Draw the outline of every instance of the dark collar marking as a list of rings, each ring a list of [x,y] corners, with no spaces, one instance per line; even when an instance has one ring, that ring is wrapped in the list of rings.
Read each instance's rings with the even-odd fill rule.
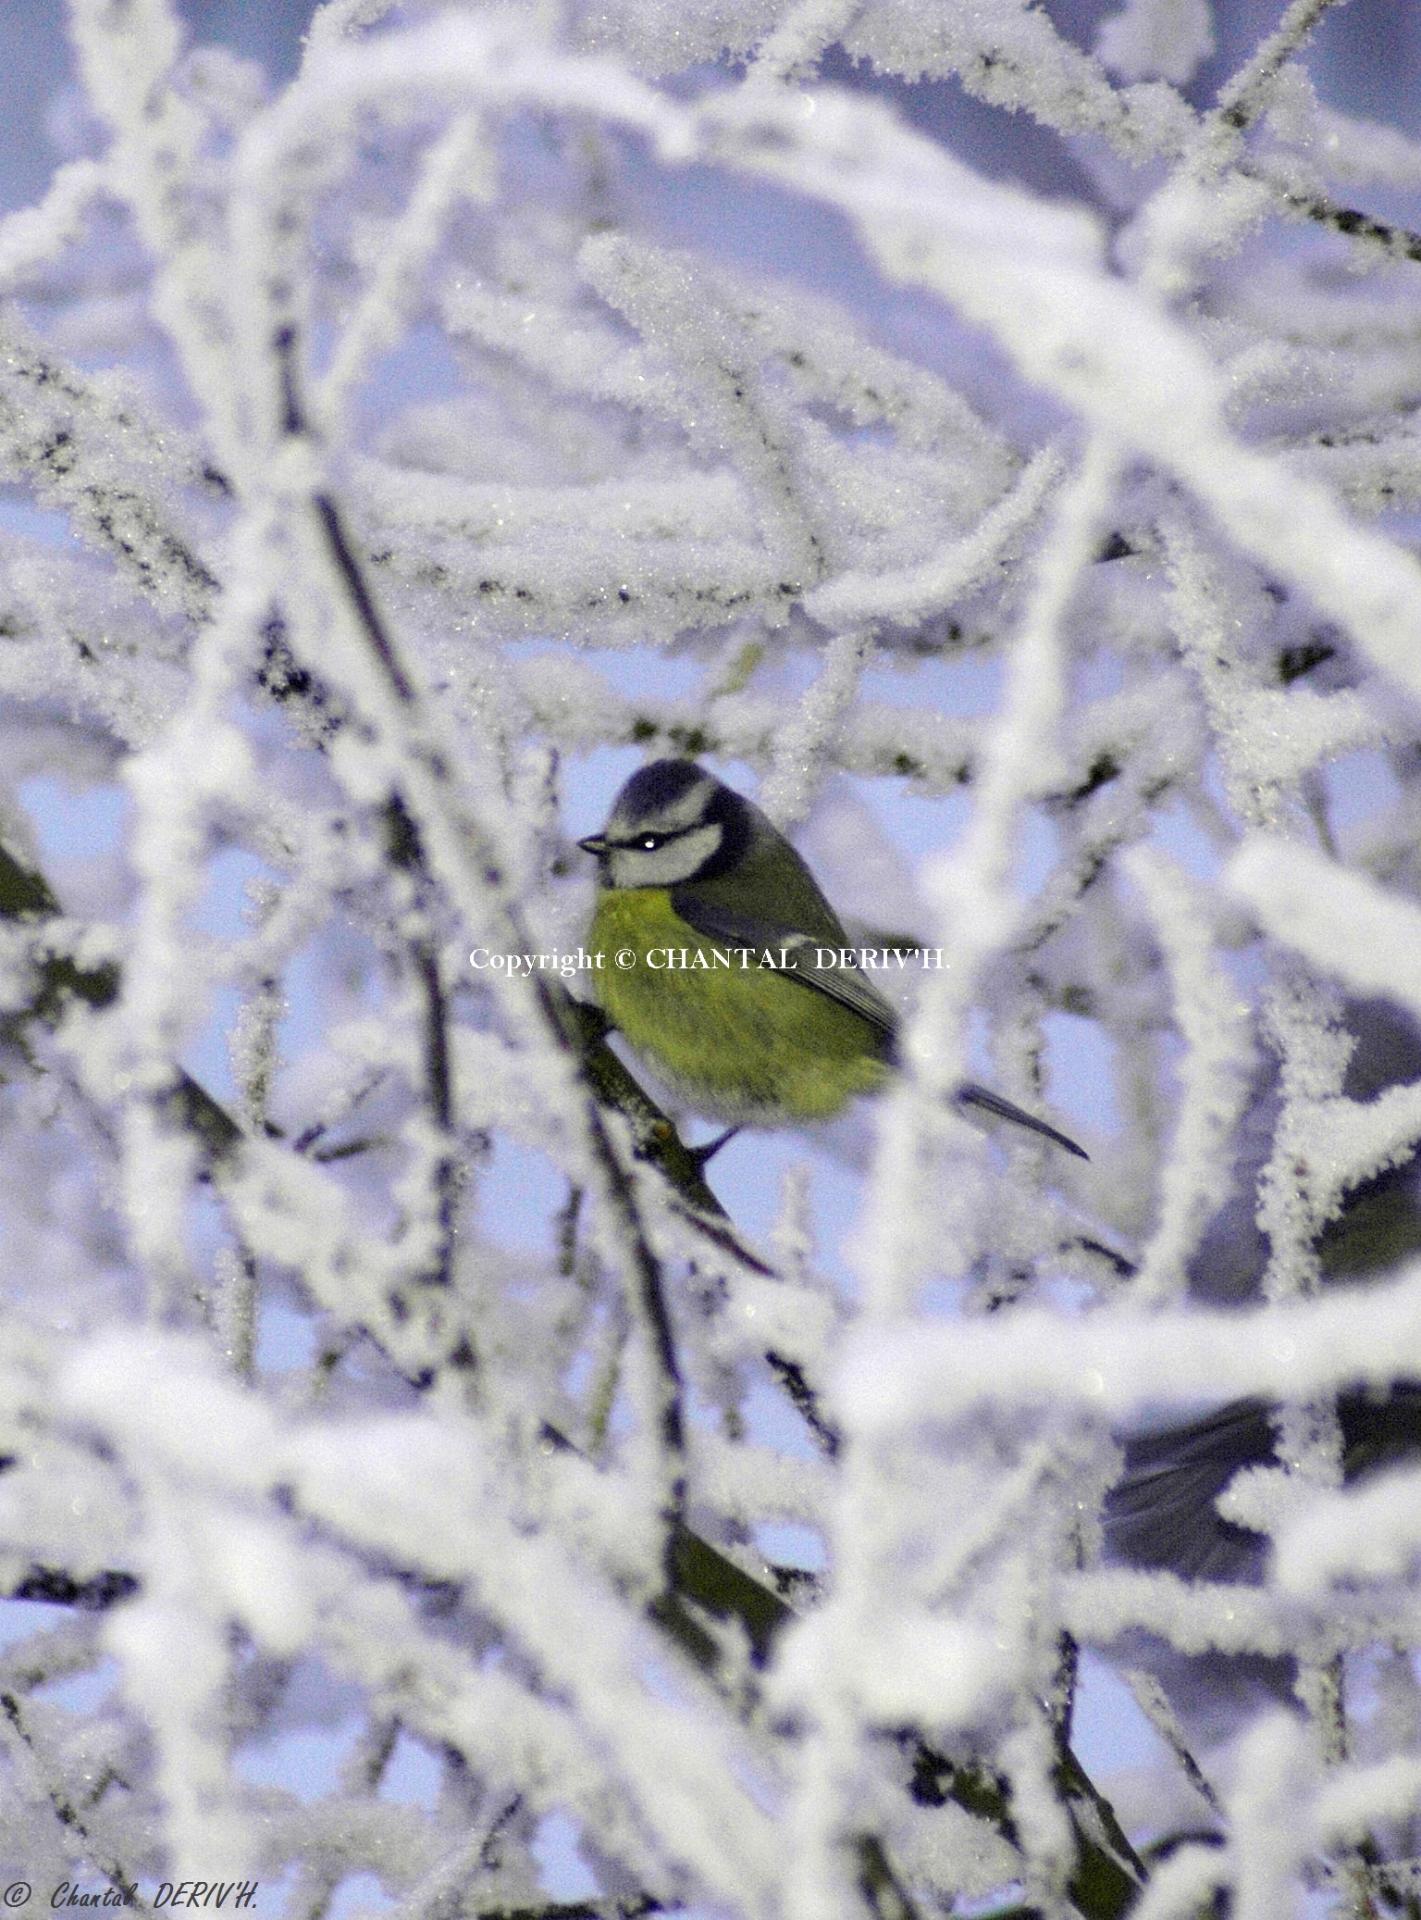
[[[712,880],[733,869],[743,857],[749,846],[752,835],[750,810],[743,799],[731,789],[717,783],[701,823],[719,826],[721,833],[720,844],[692,877],[697,882]]]

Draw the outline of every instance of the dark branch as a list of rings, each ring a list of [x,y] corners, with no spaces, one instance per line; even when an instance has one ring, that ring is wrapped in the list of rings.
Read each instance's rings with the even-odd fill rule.
[[[137,1594],[140,1585],[134,1575],[118,1570],[106,1570],[82,1580],[61,1569],[35,1565],[8,1592],[6,1597],[16,1600],[66,1606],[85,1611],[104,1611]]]

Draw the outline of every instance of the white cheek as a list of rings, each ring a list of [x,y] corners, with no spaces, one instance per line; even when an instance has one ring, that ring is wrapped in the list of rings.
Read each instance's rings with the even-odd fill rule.
[[[634,848],[614,850],[610,859],[610,879],[615,888],[672,887],[690,878],[715,853],[721,842],[722,830],[718,824],[710,823],[651,852]]]

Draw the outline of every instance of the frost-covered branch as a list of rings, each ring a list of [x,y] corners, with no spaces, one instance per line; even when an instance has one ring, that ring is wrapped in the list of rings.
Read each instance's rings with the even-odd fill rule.
[[[10,1623],[0,1657],[0,1882],[253,1878],[308,1920],[378,1893],[395,1913],[562,1918],[705,1909],[753,1920],[954,1914],[1269,1920],[1317,1899],[1405,1911],[1418,1857],[1415,1457],[1421,1442],[1421,1049],[1417,276],[1421,140],[1330,105],[1365,8],[1294,0],[1217,81],[1208,6],[1118,0],[1090,40],[1053,1],[493,5],[341,0],[319,9],[289,77],[187,42],[174,0],[70,0],[79,87],[48,192],[0,224],[0,1046],[0,1583]],[[641,761],[700,758],[794,836],[896,1012],[892,1083],[825,1131],[746,1128],[723,1146],[598,1011],[585,944],[594,875],[576,848]],[[793,1046],[684,968],[663,1002],[705,1048]],[[953,1103],[970,1077],[1084,1140],[1088,1165]],[[779,932],[795,886],[739,897],[734,862],[714,884]]]

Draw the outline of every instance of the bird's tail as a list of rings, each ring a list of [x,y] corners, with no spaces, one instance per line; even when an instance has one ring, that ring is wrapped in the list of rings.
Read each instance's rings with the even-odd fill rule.
[[[1088,1159],[1089,1155],[1080,1145],[1047,1123],[1030,1114],[1006,1099],[975,1083],[966,1083],[957,1089],[956,1098],[963,1104],[973,1106],[1032,1131],[1082,1159]]]

